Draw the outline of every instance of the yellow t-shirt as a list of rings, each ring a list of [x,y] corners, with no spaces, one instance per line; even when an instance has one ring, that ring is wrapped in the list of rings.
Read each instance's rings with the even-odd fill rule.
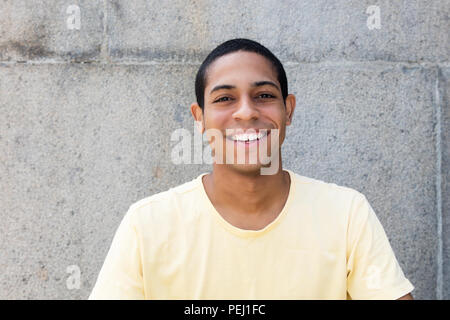
[[[364,195],[353,189],[299,175],[289,170],[284,170],[290,173],[291,183],[288,198],[282,211],[271,223],[261,230],[246,230],[238,228],[227,222],[216,210],[208,198],[202,182],[203,173],[192,181],[146,198],[132,204],[119,226],[89,299],[396,299],[412,291],[414,287],[402,272],[382,226]]]

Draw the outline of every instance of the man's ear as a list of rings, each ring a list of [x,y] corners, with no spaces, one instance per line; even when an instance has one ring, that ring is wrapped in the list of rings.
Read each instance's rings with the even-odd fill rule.
[[[286,98],[285,102],[286,108],[286,125],[290,125],[292,121],[293,114],[296,106],[296,99],[294,95],[293,94],[289,94]]]
[[[192,103],[190,109],[191,109],[191,113],[197,125],[197,127],[202,135],[205,130],[203,115],[203,111],[201,107],[196,103]]]

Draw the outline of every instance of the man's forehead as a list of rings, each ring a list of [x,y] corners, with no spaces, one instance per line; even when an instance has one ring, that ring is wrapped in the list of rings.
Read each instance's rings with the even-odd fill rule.
[[[279,86],[276,71],[271,61],[257,53],[238,51],[223,56],[214,61],[208,68],[206,75],[206,79],[207,83],[206,88],[214,87],[218,85],[233,85],[235,86],[239,83],[244,83],[250,86],[257,82],[265,81],[274,82]]]

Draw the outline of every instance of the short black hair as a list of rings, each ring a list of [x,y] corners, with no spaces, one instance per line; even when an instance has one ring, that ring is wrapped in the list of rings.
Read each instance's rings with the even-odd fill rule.
[[[259,43],[248,39],[239,38],[229,40],[217,46],[214,50],[210,52],[201,65],[197,73],[195,81],[195,91],[198,105],[200,106],[203,112],[204,106],[204,92],[206,85],[206,75],[208,67],[218,58],[227,54],[239,51],[254,52],[268,59],[272,64],[277,74],[277,79],[280,84],[283,101],[285,101],[288,94],[288,87],[286,74],[283,66],[279,59],[268,49]]]

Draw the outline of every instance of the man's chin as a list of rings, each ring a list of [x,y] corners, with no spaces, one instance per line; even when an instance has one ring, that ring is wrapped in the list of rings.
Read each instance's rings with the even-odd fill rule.
[[[261,169],[266,166],[261,165],[263,164],[258,163],[256,164],[227,164],[228,167],[232,170],[236,172],[238,172],[242,174],[255,176],[256,175],[261,175]]]
[[[214,161],[215,164],[221,166],[226,166],[226,169],[232,170],[239,173],[249,175],[273,175],[278,173],[279,169],[280,162],[278,158],[271,157],[270,159],[266,158],[264,162],[258,158],[254,159],[252,157],[251,162],[247,156],[244,162],[242,158],[240,162],[235,156],[234,161],[230,161],[224,157],[221,162]]]

